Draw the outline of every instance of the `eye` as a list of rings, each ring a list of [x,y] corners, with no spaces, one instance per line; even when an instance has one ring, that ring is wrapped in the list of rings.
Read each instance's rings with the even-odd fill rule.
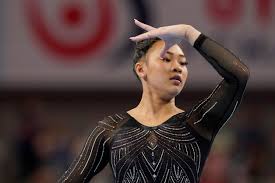
[[[181,65],[185,66],[188,65],[188,62],[181,62]]]
[[[171,60],[168,58],[163,58],[164,61],[169,62]]]

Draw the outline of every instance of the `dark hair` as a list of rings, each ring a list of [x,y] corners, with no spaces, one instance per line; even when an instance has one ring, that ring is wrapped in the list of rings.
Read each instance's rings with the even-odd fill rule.
[[[155,38],[151,38],[140,41],[137,42],[135,47],[133,61],[133,71],[135,75],[141,84],[141,81],[135,70],[135,64],[140,61],[141,58],[146,55],[147,52],[152,45],[159,40],[161,40],[160,38],[156,37]]]

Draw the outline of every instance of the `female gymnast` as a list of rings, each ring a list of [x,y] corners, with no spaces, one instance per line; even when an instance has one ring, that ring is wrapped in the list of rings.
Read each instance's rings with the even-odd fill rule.
[[[240,104],[249,76],[249,69],[235,55],[213,40],[190,25],[183,24],[154,28],[135,19],[135,24],[147,32],[130,38],[136,45],[133,68],[135,73],[142,85],[143,91],[140,103],[133,109],[104,117],[91,132],[80,154],[72,163],[68,169],[59,180],[59,182],[88,182],[110,162],[115,183],[198,183],[206,160],[214,140],[218,132],[229,119]],[[175,106],[175,98],[181,91],[185,83],[188,74],[186,57],[178,44],[184,39],[193,46],[218,73],[222,77],[222,81],[213,89],[212,93],[201,100],[190,109],[186,111]]]

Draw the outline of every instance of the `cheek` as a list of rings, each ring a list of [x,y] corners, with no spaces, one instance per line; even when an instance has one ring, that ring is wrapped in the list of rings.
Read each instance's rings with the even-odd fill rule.
[[[183,76],[186,77],[188,76],[188,70],[186,66],[183,70]]]
[[[164,83],[168,82],[169,78],[167,77],[169,77],[163,68],[162,69],[160,68],[154,68],[154,70],[151,70],[151,71],[148,76],[148,82],[152,84],[153,85],[157,86],[161,85],[159,86],[164,86]]]
[[[155,74],[156,78],[156,80],[159,80],[157,81],[164,83],[162,82],[167,82],[169,79],[169,73],[168,75],[169,71],[164,67],[160,67],[160,69],[159,67]]]
[[[185,69],[183,69],[183,74],[182,72],[183,78],[184,84],[185,82],[188,77],[188,72],[187,68]]]
[[[164,74],[160,71],[156,70],[152,72],[150,76],[150,80],[155,83],[159,83],[164,81]]]

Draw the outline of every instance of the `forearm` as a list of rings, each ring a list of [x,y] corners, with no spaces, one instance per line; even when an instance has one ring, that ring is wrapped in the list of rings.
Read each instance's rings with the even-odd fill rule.
[[[199,34],[199,36],[198,37],[198,33],[195,29],[189,32],[191,32],[188,36],[190,42],[194,41],[193,47],[214,67],[214,68],[226,81],[231,82],[246,82],[248,79],[249,75],[249,71],[247,67],[240,59],[227,49],[222,46],[215,41],[211,39],[203,34]]]
[[[58,181],[58,183],[77,182],[89,182],[91,178],[99,172],[107,165],[108,161],[108,153],[106,144],[109,139],[108,137],[106,140],[106,132],[107,130],[103,127],[99,125],[98,124],[92,131],[86,140],[85,144],[82,149],[81,153],[78,156],[73,162],[68,169],[62,176]]]

